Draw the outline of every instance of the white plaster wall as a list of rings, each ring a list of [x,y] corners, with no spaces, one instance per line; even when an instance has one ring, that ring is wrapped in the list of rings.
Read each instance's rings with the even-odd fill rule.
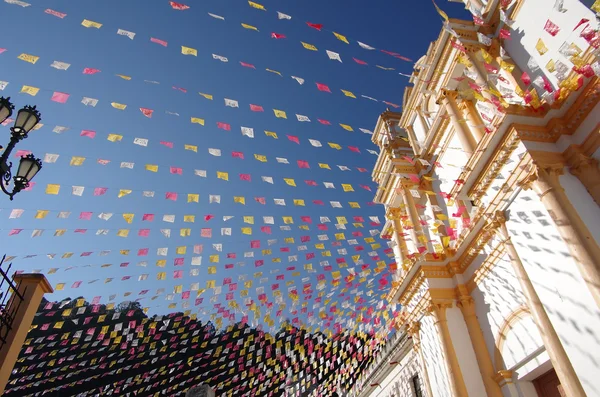
[[[560,176],[560,183],[570,201],[575,208],[596,242],[600,244],[600,211],[596,203],[583,185],[576,176],[573,175],[566,169],[563,175]]]
[[[416,375],[418,375],[421,383],[424,379],[418,363],[418,357],[412,348],[411,350],[395,367],[384,380],[379,382],[380,386],[372,389],[374,390],[367,396],[372,397],[410,397],[414,396],[411,380]],[[422,389],[424,393],[426,393],[424,384],[422,383]]]
[[[568,249],[556,230],[551,218],[535,194],[530,191],[521,191],[511,206],[511,216],[507,225],[516,248],[522,261],[578,375],[587,394],[591,396],[600,396],[600,384],[598,380],[600,369],[600,312],[583,280],[577,267],[570,255]]]
[[[461,143],[456,133],[452,133],[453,135],[448,146],[448,148],[443,155],[441,159],[437,160],[444,166],[441,168],[437,166],[436,171],[440,178],[441,182],[440,188],[442,192],[448,193],[451,190],[462,171],[462,167],[465,165],[468,159],[465,153],[462,149]]]
[[[469,396],[485,396],[486,394],[480,371],[467,328],[462,314],[459,308],[453,307],[446,310],[448,326],[452,340],[453,345],[459,364],[461,371]]]
[[[574,43],[584,52],[589,46],[583,38],[579,37],[579,33],[583,27],[581,27],[573,34],[573,30],[582,18],[589,19],[592,29],[597,26],[595,15],[591,10],[578,0],[564,0],[564,8],[567,12],[559,12],[554,9],[555,0],[525,0],[511,28],[511,40],[504,40],[504,46],[507,52],[522,71],[526,71],[533,79],[541,73],[545,73],[550,82],[556,87],[558,81],[554,75],[545,70],[545,66],[551,59],[555,61],[559,60],[571,69],[574,65],[558,51],[560,47],[565,41]],[[548,19],[560,27],[559,33],[554,37],[545,31],[544,27]],[[526,66],[531,56],[535,58],[541,69],[534,73]],[[548,49],[544,55],[540,55],[535,47],[540,37]]]
[[[421,330],[420,335],[421,339],[422,349],[432,391],[434,397],[451,397],[447,374],[445,367],[443,355],[441,349],[441,343],[438,337],[432,316],[424,316],[421,320]]]

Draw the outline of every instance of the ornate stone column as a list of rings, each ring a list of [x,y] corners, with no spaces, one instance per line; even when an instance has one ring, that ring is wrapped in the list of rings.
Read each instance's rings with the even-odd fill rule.
[[[422,352],[420,334],[421,325],[418,321],[411,324],[407,331],[411,336],[413,340],[413,348],[417,355],[420,367],[421,367],[424,380],[423,381],[428,397],[434,397],[431,386],[425,360]]]
[[[392,218],[393,226],[396,242],[398,243],[402,257],[399,259],[403,262],[408,256],[408,251],[405,239],[403,236],[401,236],[403,230],[399,220],[398,215],[395,209],[392,214]]]
[[[459,297],[458,305],[465,320],[469,335],[481,374],[485,389],[488,397],[503,397],[499,384],[494,380],[495,373],[491,358],[487,349],[482,331],[476,315],[474,299],[467,294],[466,287],[462,286],[463,288],[458,287],[463,293]]]
[[[456,101],[457,95],[456,91],[442,90],[441,101],[445,107],[448,115],[449,116],[455,131],[461,143],[462,148],[469,156],[473,154],[477,146],[477,143],[465,122],[460,122],[463,118],[462,113],[459,109]]]
[[[407,187],[400,187],[403,200],[408,215],[413,227],[411,231],[412,238],[414,243],[415,249],[418,253],[418,248],[420,240],[417,238],[420,233],[422,236],[422,227],[415,203],[413,198]]]
[[[468,397],[468,394],[461,371],[448,327],[446,315],[446,309],[452,307],[452,303],[440,302],[433,302],[428,309],[429,313],[433,315],[437,332],[440,340],[443,354],[448,375],[448,379],[450,386],[452,397]]]
[[[505,223],[506,219],[503,212],[496,212],[494,220],[494,226],[498,228],[500,233],[503,238],[506,251],[511,261],[513,268],[518,279],[526,302],[530,310],[535,323],[538,327],[541,337],[557,375],[561,382],[569,397],[585,397],[586,395],[560,340],[536,291],[512,242],[510,235]]]
[[[570,168],[570,172],[577,177],[597,204],[600,205],[600,169],[598,160],[585,155],[579,148],[572,146],[565,151],[565,157],[566,157]]]
[[[519,397],[519,394],[512,379],[513,375],[513,371],[503,370],[499,370],[495,378],[497,383],[502,387],[506,386],[508,390],[510,397]]]
[[[596,303],[600,308],[600,248],[566,195],[559,181],[559,177],[563,172],[563,165],[543,167],[534,163],[532,172],[521,184],[524,189],[532,188],[538,195],[553,220],[560,235],[565,242],[579,269]]]
[[[476,107],[471,100],[464,100],[463,102],[465,106],[466,116],[467,121],[470,125],[470,129],[477,143],[481,141],[485,135],[485,125],[483,120],[481,117],[479,112]]]

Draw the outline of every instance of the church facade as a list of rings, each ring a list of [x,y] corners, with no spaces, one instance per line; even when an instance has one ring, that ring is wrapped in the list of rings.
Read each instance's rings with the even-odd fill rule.
[[[374,200],[385,205],[387,221],[383,230],[398,267],[388,300],[403,307],[396,321],[397,335],[354,388],[354,396],[505,397],[600,396],[600,168],[600,81],[598,18],[600,2],[529,0],[464,0],[474,20],[450,19],[439,9],[445,27],[415,66],[409,87],[404,92],[402,113],[387,111],[380,115],[372,139],[381,151],[371,177],[380,185]]]

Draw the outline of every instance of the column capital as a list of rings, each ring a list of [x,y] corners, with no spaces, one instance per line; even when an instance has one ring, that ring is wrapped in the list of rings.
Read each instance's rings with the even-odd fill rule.
[[[474,299],[470,296],[465,296],[463,295],[458,298],[457,306],[461,309],[461,311],[465,317],[474,316],[476,315],[475,308],[475,303]]]
[[[594,169],[598,168],[599,162],[597,159],[587,156],[581,152],[575,152],[569,159],[569,169],[572,174],[579,177],[585,172],[589,171],[590,169]]]
[[[559,163],[553,164],[541,164],[534,161],[531,165],[529,173],[525,178],[518,183],[519,186],[526,190],[533,189],[541,199],[553,189],[562,189],[559,182],[559,176],[564,173],[564,164]]]
[[[441,89],[440,92],[438,99],[438,103],[446,99],[456,100],[458,97],[458,91],[446,89]]]
[[[445,301],[433,300],[430,304],[425,310],[436,319],[436,322],[446,322],[446,309],[451,308],[453,303]]]
[[[494,380],[500,385],[502,385],[508,383],[512,383],[513,371],[507,370],[499,370],[494,378]]]

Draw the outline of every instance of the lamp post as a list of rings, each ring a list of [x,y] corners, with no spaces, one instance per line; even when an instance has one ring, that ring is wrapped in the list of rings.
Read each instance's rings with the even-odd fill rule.
[[[0,173],[1,175],[0,186],[5,194],[12,200],[15,194],[28,187],[30,182],[42,167],[42,161],[31,154],[21,157],[17,173],[13,178],[11,170],[13,162],[9,162],[9,157],[16,144],[27,137],[29,132],[36,126],[41,119],[40,114],[36,107],[26,106],[19,110],[14,126],[10,128],[11,134],[10,142],[0,157]],[[0,124],[7,120],[12,114],[14,107],[9,98],[0,97]],[[12,192],[8,190],[12,177],[13,185]]]

